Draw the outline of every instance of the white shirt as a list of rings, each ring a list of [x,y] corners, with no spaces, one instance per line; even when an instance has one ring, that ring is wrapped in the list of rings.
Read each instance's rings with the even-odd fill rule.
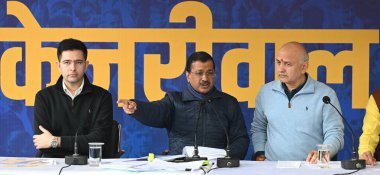
[[[81,86],[75,91],[74,95],[71,94],[69,90],[66,86],[64,82],[64,80],[62,80],[62,83],[64,92],[72,98],[73,101],[74,99],[74,98],[80,94],[83,88],[84,84],[84,78],[83,78]]]

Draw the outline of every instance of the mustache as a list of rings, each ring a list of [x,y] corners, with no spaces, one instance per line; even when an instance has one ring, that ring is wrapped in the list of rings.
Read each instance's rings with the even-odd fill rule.
[[[200,85],[205,86],[205,85],[209,85],[211,83],[208,81],[202,81],[201,80]]]

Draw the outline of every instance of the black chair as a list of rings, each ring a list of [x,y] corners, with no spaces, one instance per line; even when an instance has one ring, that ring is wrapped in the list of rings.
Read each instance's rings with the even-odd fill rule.
[[[110,137],[107,143],[107,144],[104,145],[104,158],[119,158],[126,152],[120,148],[121,136],[122,126],[117,121],[113,120],[112,122],[112,126],[111,133]]]
[[[374,157],[378,162],[380,159],[380,140],[375,150]]]
[[[116,157],[119,158],[125,153],[125,150],[122,150],[120,146],[121,140],[122,129],[122,125],[118,123],[118,122],[114,120],[114,122],[116,122],[118,131],[117,133],[118,137],[117,146],[117,152]]]
[[[38,149],[35,155],[35,157],[42,157],[43,156],[43,152],[39,150]]]

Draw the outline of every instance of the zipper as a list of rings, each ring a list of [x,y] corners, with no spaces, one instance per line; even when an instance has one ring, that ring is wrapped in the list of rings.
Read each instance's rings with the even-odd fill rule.
[[[295,98],[297,96],[302,95],[300,94],[305,94],[307,93],[302,93],[298,94],[298,93],[294,95],[288,102],[288,108],[291,108],[292,107],[291,102],[291,100]],[[285,95],[287,98],[286,94]]]
[[[203,116],[202,119],[203,125],[202,132],[203,130],[202,139],[202,145],[205,145],[205,141],[206,127],[206,120],[207,114],[206,109],[205,107],[207,106],[203,106],[203,110],[202,112]]]
[[[74,112],[74,100],[73,98],[72,100],[70,96],[71,101],[71,111]]]

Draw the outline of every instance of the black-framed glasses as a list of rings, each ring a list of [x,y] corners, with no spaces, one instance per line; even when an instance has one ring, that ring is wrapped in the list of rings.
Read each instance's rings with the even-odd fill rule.
[[[215,76],[215,72],[213,71],[209,71],[205,72],[201,71],[196,71],[198,72],[189,72],[195,75],[196,77],[201,78],[205,75],[207,77],[214,77]]]

